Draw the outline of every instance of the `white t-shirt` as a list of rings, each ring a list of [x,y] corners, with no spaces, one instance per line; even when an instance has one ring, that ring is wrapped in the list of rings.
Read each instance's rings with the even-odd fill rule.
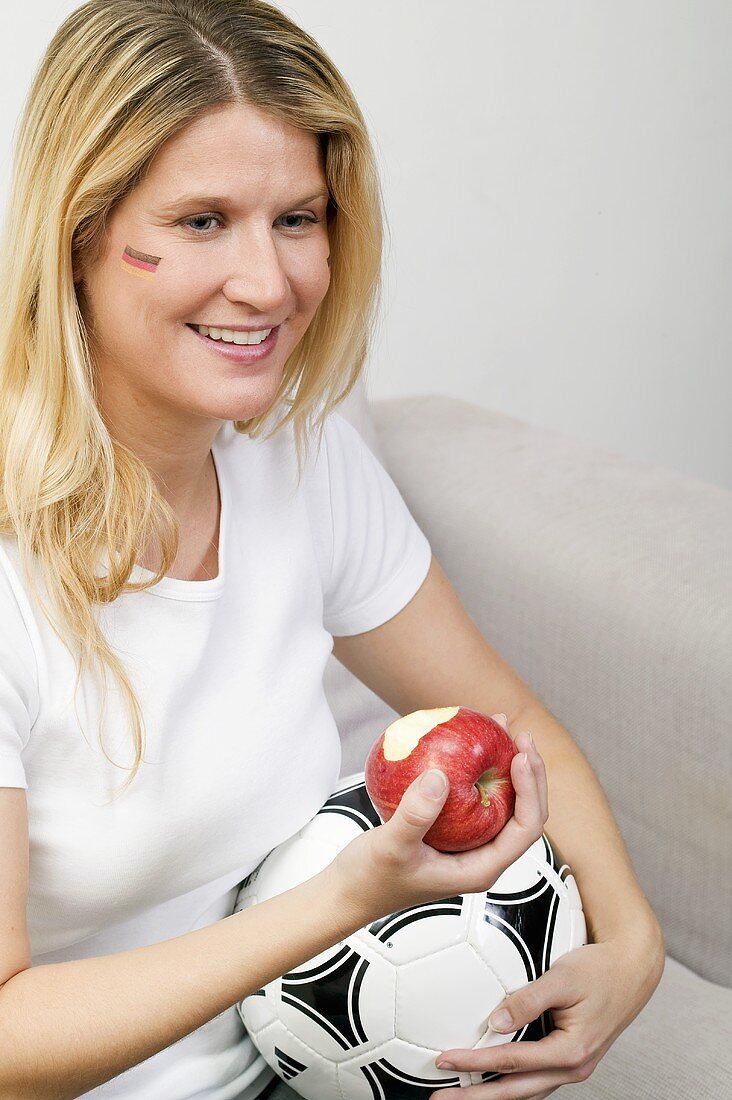
[[[212,445],[221,498],[219,576],[209,581],[187,581],[168,577],[144,592],[126,593],[110,605],[95,607],[102,628],[123,661],[146,718],[146,762],[124,795],[111,799],[129,773],[108,762],[99,744],[99,678],[82,677],[76,700],[83,733],[74,711],[75,660],[48,622],[23,581],[15,538],[0,536],[0,786],[27,788],[30,848],[28,920],[33,965],[106,955],[180,936],[232,914],[239,885],[272,849],[299,830],[323,805],[340,777],[340,735],[323,691],[323,674],[335,636],[362,633],[387,621],[407,604],[427,577],[431,548],[388,474],[346,417],[330,413],[319,454],[314,440],[299,490],[292,425],[269,440],[251,440],[224,423]],[[85,1095],[130,1100],[253,1100],[275,1075],[254,1047],[234,1006],[178,1042]],[[111,675],[104,735],[109,757],[127,767],[133,760],[132,734],[124,701]],[[148,572],[136,566],[133,581]]]

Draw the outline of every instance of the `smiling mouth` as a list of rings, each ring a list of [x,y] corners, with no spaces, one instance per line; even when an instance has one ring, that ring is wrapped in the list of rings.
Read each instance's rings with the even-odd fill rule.
[[[246,341],[235,340],[213,337],[200,332],[196,326],[191,323],[185,324],[202,343],[208,344],[208,350],[219,356],[234,362],[251,364],[268,359],[276,345],[278,340],[280,326],[271,329],[268,335],[264,340],[253,343]]]
[[[208,338],[218,343],[234,344],[238,346],[258,346],[269,338],[278,326],[253,330],[237,329],[230,329],[223,326],[207,326],[194,323],[186,323],[186,327],[188,327],[202,337]]]

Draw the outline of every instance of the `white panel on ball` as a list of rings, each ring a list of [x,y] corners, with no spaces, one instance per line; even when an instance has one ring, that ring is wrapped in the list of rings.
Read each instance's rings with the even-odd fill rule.
[[[381,954],[394,966],[402,966],[453,945],[465,942],[471,925],[471,911],[483,895],[476,896],[475,902],[470,895],[466,894],[407,909],[378,920],[355,934],[355,938],[372,951]]]
[[[583,911],[574,910],[572,913],[572,925],[571,948],[572,950],[580,946],[586,945],[589,939],[586,924],[586,920]]]
[[[526,958],[510,934],[512,927],[497,916],[494,924],[478,921],[470,928],[469,941],[479,955],[490,968],[502,990],[499,1001],[507,994],[527,985]],[[532,971],[534,975],[528,980],[534,980],[536,974]],[[500,959],[500,967],[495,961]]]
[[[247,881],[250,887],[254,885],[258,902],[264,901],[299,885],[318,874],[334,860],[337,850],[318,841],[301,831],[273,850],[264,862],[253,874],[257,876],[254,884],[250,882],[252,875]],[[241,901],[248,901],[248,893],[237,899],[237,911],[242,908]],[[256,873],[266,867],[266,873],[260,876]]]
[[[504,989],[494,974],[470,945],[465,942],[442,951],[438,951],[397,969],[396,1034],[412,1045],[435,1048],[439,1051],[458,1046],[472,1048],[485,1030],[489,1010],[504,997]]]
[[[267,989],[259,991],[246,999],[246,1018],[243,1022],[248,1031],[253,1038],[267,1027],[274,1021],[279,1019],[279,1010],[277,1005],[275,993],[270,985]]]

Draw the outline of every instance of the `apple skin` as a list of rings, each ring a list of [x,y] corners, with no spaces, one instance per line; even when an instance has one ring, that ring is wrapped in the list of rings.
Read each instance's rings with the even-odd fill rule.
[[[454,716],[440,722],[450,712],[444,708],[418,712],[405,716],[391,724],[373,745],[366,760],[364,774],[366,789],[373,804],[384,822],[392,816],[405,791],[422,772],[433,767],[441,769],[449,779],[449,793],[442,810],[423,838],[425,843],[440,851],[455,852],[471,850],[489,842],[502,828],[514,811],[515,791],[510,776],[511,761],[518,751],[512,739],[499,723],[486,715],[463,707],[453,707]],[[401,759],[387,759],[384,754],[385,741],[389,732],[406,719],[420,718],[428,724],[433,713],[438,723],[420,736],[409,753]],[[475,784],[481,779],[481,789]]]

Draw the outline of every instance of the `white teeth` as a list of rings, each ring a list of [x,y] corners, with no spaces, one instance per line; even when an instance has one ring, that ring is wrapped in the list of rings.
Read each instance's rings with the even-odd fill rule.
[[[210,336],[212,339],[239,345],[250,344],[258,344],[264,341],[273,329],[260,330],[255,332],[245,332],[215,328],[210,328],[200,325],[193,326],[200,333],[205,336]]]

